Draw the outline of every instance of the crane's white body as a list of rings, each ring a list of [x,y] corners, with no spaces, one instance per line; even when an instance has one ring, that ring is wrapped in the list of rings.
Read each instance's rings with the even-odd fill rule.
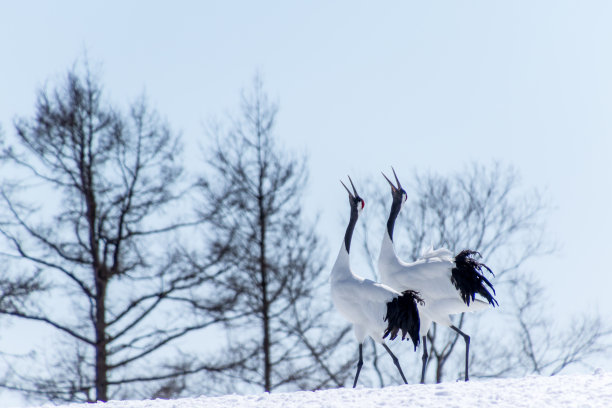
[[[485,302],[478,300],[472,301],[468,307],[462,299],[459,292],[451,282],[452,269],[455,265],[451,251],[444,248],[434,250],[430,248],[423,252],[421,256],[416,262],[410,263],[404,262],[397,256],[393,242],[385,230],[378,262],[378,267],[381,283],[401,292],[408,289],[418,291],[424,301],[424,305],[418,304],[420,323],[420,337],[426,336],[432,321],[450,327],[452,323],[449,315],[486,309],[489,305]]]
[[[387,303],[398,297],[400,293],[387,286],[356,275],[351,270],[349,253],[343,243],[331,273],[330,279],[332,300],[336,308],[343,317],[353,325],[355,337],[361,345],[368,335],[378,343],[384,343],[383,334],[387,325],[384,321],[387,309]]]
[[[465,381],[469,380],[469,352],[470,336],[463,332],[452,323],[449,315],[472,311],[477,311],[487,308],[489,304],[495,306],[497,302],[487,288],[487,286],[495,293],[492,285],[481,273],[482,267],[492,273],[488,267],[472,258],[478,252],[467,249],[453,257],[451,252],[443,248],[436,250],[432,247],[425,251],[417,261],[412,263],[403,262],[397,255],[392,238],[395,221],[407,199],[407,194],[401,185],[392,167],[397,186],[383,175],[391,187],[392,203],[389,216],[383,238],[378,261],[378,268],[382,282],[401,292],[408,290],[418,291],[424,303],[417,304],[420,321],[419,337],[423,339],[423,347],[421,383],[424,383],[428,356],[426,343],[427,335],[432,322],[448,326],[464,338],[466,347],[465,362]],[[488,303],[475,299],[476,293],[486,298]]]
[[[401,340],[408,334],[413,343],[416,351],[419,340],[419,317],[416,303],[420,299],[417,294],[411,291],[400,293],[386,286],[361,277],[354,274],[351,269],[349,252],[353,232],[360,213],[366,204],[358,194],[349,176],[353,193],[342,183],[349,195],[349,201],[351,208],[351,214],[342,245],[330,276],[330,281],[332,301],[341,315],[353,325],[355,336],[359,344],[359,358],[353,388],[356,386],[363,361],[362,349],[364,340],[368,336],[383,346],[392,359],[400,374],[404,383],[407,383],[398,359],[384,342],[384,338],[388,336],[392,340],[396,338],[401,329]]]

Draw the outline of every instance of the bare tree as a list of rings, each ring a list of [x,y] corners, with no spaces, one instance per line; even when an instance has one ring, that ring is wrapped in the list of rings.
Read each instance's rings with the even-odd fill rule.
[[[202,196],[205,200],[204,215],[214,226],[221,246],[229,243],[228,256],[222,261],[225,272],[216,278],[217,293],[237,299],[234,308],[225,308],[228,313],[243,312],[243,317],[227,324],[227,340],[232,354],[246,356],[245,363],[239,368],[220,374],[234,379],[233,389],[244,390],[250,387],[267,391],[283,389],[312,389],[342,385],[346,378],[345,365],[332,357],[337,343],[348,333],[346,328],[329,326],[326,316],[330,309],[329,300],[315,302],[315,296],[327,282],[323,269],[326,257],[312,226],[308,226],[302,215],[302,192],[306,184],[306,161],[279,147],[274,132],[277,106],[269,100],[263,89],[261,80],[257,76],[251,93],[243,94],[241,114],[227,131],[214,130],[216,143],[208,163],[211,169],[200,185]]]
[[[511,338],[510,342],[520,342],[522,347],[497,348],[496,353],[505,352],[503,361],[512,361],[518,367],[496,364],[482,358],[482,354],[495,355],[490,351],[475,355],[470,364],[480,376],[503,375],[529,364],[536,366],[538,361],[546,361],[546,366],[564,367],[582,360],[600,350],[607,330],[597,321],[582,321],[593,329],[594,336],[581,337],[584,341],[574,342],[549,331],[546,336],[532,313],[536,301],[541,308],[541,297],[527,292],[534,290],[533,282],[523,268],[528,259],[552,252],[553,246],[545,235],[544,220],[547,206],[536,191],[526,191],[521,187],[518,175],[512,168],[495,164],[491,167],[474,164],[461,172],[450,176],[435,174],[416,174],[408,192],[409,199],[396,223],[396,248],[403,258],[416,260],[424,248],[445,246],[455,253],[466,248],[478,250],[495,272],[494,282],[500,304],[511,304],[511,293],[522,300],[515,302],[517,313],[510,319],[520,328],[513,332],[503,331],[498,337],[489,335],[486,329],[473,338],[485,349],[487,341],[492,344],[506,344],[500,337]],[[462,345],[455,332],[434,325],[427,336],[431,350],[428,368],[434,366],[434,381],[442,381],[447,370],[454,371],[451,377],[460,378],[461,365],[451,361],[454,350]],[[378,217],[370,217],[365,228],[369,229],[363,244],[369,257],[375,260],[380,242],[370,237],[381,237],[391,197],[377,189],[368,196],[378,197],[371,209]],[[455,316],[454,325],[460,328],[467,324],[477,327],[485,314]],[[535,353],[529,358],[530,342],[538,342],[538,351],[545,354]],[[559,369],[552,369],[549,373],[557,373]],[[551,354],[553,349],[557,350],[555,357]],[[382,376],[379,383],[384,384]]]
[[[0,314],[40,323],[55,331],[62,348],[46,355],[46,363],[37,358],[35,370],[22,361],[7,362],[11,375],[0,385],[36,397],[57,401],[103,401],[113,396],[124,395],[133,384],[166,382],[202,370],[215,370],[226,365],[199,363],[194,357],[189,365],[162,364],[164,358],[172,361],[170,345],[189,334],[226,319],[219,311],[229,299],[222,298],[206,299],[194,296],[194,290],[210,279],[209,272],[223,252],[221,247],[207,254],[195,270],[183,261],[185,251],[174,244],[177,232],[198,222],[197,217],[175,217],[185,195],[186,184],[181,181],[180,140],[142,98],[132,104],[127,114],[122,114],[108,105],[97,80],[85,63],[83,69],[73,68],[54,90],[41,89],[38,94],[34,118],[15,120],[16,142],[5,145],[2,152],[3,178],[0,193],[2,258],[13,260],[13,265],[3,284],[18,286],[28,274],[35,274],[48,290],[28,303],[0,302]],[[203,313],[188,313],[195,303]]]
[[[545,375],[556,375],[571,367],[578,366],[590,367],[595,359],[608,357],[611,347],[612,327],[604,321],[599,314],[577,314],[568,321],[559,322],[555,319],[556,313],[551,312],[544,288],[534,275],[525,273],[520,279],[512,283],[509,295],[509,311],[502,316],[503,324],[510,336],[488,336],[484,343],[486,349],[476,359],[475,365],[482,370],[477,375],[481,377],[496,377],[509,375],[522,376],[530,374]]]
[[[609,341],[612,331],[612,327],[605,324],[603,320],[598,314],[592,315],[582,314],[573,317],[569,323],[568,327],[549,327],[554,320],[550,314],[543,313],[542,302],[537,300],[542,298],[543,288],[536,282],[523,281],[521,290],[515,293],[523,298],[518,300],[515,315],[515,320],[517,324],[516,335],[520,340],[520,348],[518,370],[520,374],[557,375],[569,367],[577,365],[587,365],[593,357],[607,357],[612,346]]]

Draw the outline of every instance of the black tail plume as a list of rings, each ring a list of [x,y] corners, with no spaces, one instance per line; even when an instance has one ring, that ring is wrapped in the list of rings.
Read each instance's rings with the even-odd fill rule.
[[[423,300],[416,291],[410,290],[406,290],[398,297],[387,303],[387,312],[385,320],[389,323],[384,333],[383,338],[389,336],[390,340],[394,340],[397,336],[400,329],[402,333],[402,340],[405,340],[407,333],[412,341],[416,351],[419,341],[420,320],[417,307],[417,303],[424,304]]]
[[[452,274],[451,281],[454,285],[456,289],[460,291],[463,301],[469,306],[470,302],[475,300],[475,296],[477,293],[484,297],[493,307],[498,306],[498,302],[493,296],[496,294],[492,284],[484,276],[481,269],[484,268],[494,275],[490,268],[486,265],[477,261],[472,257],[475,255],[481,256],[478,252],[466,249],[460,252],[455,258],[455,266],[452,270]],[[493,295],[490,293],[489,288],[493,293]]]

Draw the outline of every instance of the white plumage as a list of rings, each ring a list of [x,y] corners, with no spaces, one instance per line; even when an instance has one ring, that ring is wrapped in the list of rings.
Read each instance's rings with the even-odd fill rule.
[[[424,302],[423,306],[419,303],[420,329],[419,335],[423,340],[423,362],[421,380],[423,384],[428,355],[427,351],[426,336],[432,322],[448,326],[464,337],[466,345],[465,372],[465,380],[469,380],[468,369],[470,337],[453,325],[449,315],[486,309],[490,305],[495,306],[497,302],[488,290],[486,285],[495,293],[491,284],[481,273],[481,267],[491,270],[485,265],[479,263],[470,257],[476,252],[467,250],[454,257],[448,249],[442,248],[435,250],[431,247],[424,251],[419,259],[412,263],[404,262],[397,256],[392,239],[395,220],[406,200],[407,196],[393,170],[397,184],[396,187],[384,174],[392,189],[393,203],[382,242],[378,263],[381,282],[399,291],[412,290],[418,291]],[[486,298],[488,303],[475,298],[477,293]]]
[[[386,305],[401,294],[387,286],[386,286],[353,274],[350,265],[349,255],[343,243],[332,271],[331,280],[331,293],[333,302],[336,308],[345,319],[352,323],[356,339],[362,344],[368,335],[380,344],[384,343],[383,334],[387,326],[385,319],[387,309]]]
[[[410,289],[418,291],[425,305],[418,305],[421,322],[420,327],[420,337],[425,336],[429,330],[432,321],[450,327],[452,323],[449,314],[456,314],[476,311],[488,308],[489,304],[476,298],[469,306],[462,300],[459,290],[452,284],[452,270],[455,266],[452,254],[449,250],[444,248],[436,250],[430,249],[426,252],[416,261],[412,263],[405,262],[398,257],[388,232],[385,232],[378,261],[378,268],[381,282],[397,290],[405,290]]]
[[[353,387],[355,387],[363,363],[362,352],[362,344],[368,335],[383,347],[390,354],[405,384],[406,380],[398,360],[385,343],[384,338],[388,336],[393,340],[400,330],[402,334],[402,340],[409,334],[416,349],[419,339],[419,321],[416,303],[420,298],[412,291],[401,293],[387,286],[359,276],[354,274],[351,269],[349,252],[352,235],[359,214],[365,205],[351,181],[354,194],[347,189],[351,206],[351,217],[346,231],[344,240],[330,276],[331,294],[334,305],[341,315],[353,325],[354,333],[359,345],[359,359]]]

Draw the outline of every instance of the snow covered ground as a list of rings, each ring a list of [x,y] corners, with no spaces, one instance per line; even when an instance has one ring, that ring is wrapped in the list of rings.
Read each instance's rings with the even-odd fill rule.
[[[231,395],[216,397],[187,398],[174,400],[113,401],[106,403],[61,405],[62,408],[250,408],[283,408],[306,407],[310,408],[383,407],[417,407],[422,408],[455,407],[462,408],[485,407],[506,408],[529,407],[551,407],[608,408],[612,407],[612,373],[605,373],[599,370],[591,375],[573,375],[549,377],[530,376],[525,378],[503,379],[424,385],[411,385],[393,386],[380,389],[359,388],[355,389],[339,389],[311,392],[280,393],[251,395]]]

